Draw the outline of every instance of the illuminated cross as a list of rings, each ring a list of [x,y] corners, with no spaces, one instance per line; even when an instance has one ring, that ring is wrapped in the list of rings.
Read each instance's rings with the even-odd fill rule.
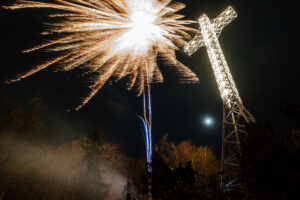
[[[251,115],[244,107],[224,55],[218,40],[219,35],[225,26],[226,26],[237,17],[237,14],[232,7],[228,7],[215,19],[211,20],[204,14],[198,19],[200,27],[199,33],[184,47],[184,51],[190,56],[202,46],[206,46],[208,54],[214,73],[223,103],[223,120],[222,143],[222,155],[221,168],[222,172],[221,181],[222,190],[226,191],[239,185],[239,163],[236,155],[240,153],[240,141],[243,139],[246,132],[245,127],[246,123],[255,123],[255,119]]]

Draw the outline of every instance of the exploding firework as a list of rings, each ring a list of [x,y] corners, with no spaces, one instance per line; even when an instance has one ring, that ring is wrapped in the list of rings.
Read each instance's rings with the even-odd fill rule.
[[[45,2],[21,0],[17,0],[15,4],[3,7],[6,9],[41,8],[56,9],[58,12],[49,15],[50,18],[55,18],[52,23],[47,23],[47,29],[41,34],[46,35],[52,35],[57,39],[52,39],[32,48],[22,51],[26,53],[41,49],[51,52],[61,52],[58,56],[45,62],[22,74],[18,74],[16,78],[9,81],[10,83],[18,81],[55,64],[62,71],[68,71],[80,66],[86,69],[85,75],[93,73],[95,76],[90,86],[90,91],[76,110],[80,109],[84,105],[95,95],[108,80],[112,77],[117,81],[121,79],[126,78],[128,89],[135,88],[138,96],[143,92],[145,84],[158,82],[162,82],[163,78],[160,70],[157,65],[157,58],[158,56],[169,65],[174,67],[181,77],[181,81],[190,82],[197,82],[198,80],[194,73],[177,60],[176,61],[175,51],[178,47],[182,47],[186,44],[184,40],[189,38],[188,32],[194,30],[184,25],[191,23],[191,20],[183,20],[183,16],[175,13],[180,9],[184,8],[184,4],[171,2],[173,0],[51,0]]]

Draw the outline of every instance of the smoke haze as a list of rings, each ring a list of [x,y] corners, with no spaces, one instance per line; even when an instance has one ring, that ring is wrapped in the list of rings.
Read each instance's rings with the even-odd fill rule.
[[[80,196],[89,196],[93,199],[93,197],[100,197],[96,199],[106,199],[111,200],[121,198],[123,189],[127,179],[110,166],[109,163],[99,156],[100,161],[97,170],[89,170],[88,162],[85,158],[86,152],[82,145],[82,141],[75,141],[57,148],[35,144],[29,142],[21,141],[15,137],[8,136],[12,134],[5,134],[1,133],[0,138],[0,171],[1,175],[0,186],[0,192],[5,190],[4,199],[31,199],[39,199],[39,197],[50,199],[75,199],[81,199]],[[15,191],[21,191],[29,197],[21,197],[19,192]]]

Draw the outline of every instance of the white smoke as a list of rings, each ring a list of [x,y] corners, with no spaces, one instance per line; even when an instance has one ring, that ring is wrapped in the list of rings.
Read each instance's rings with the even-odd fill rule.
[[[4,200],[6,196],[10,199],[20,199],[21,191],[25,194],[29,193],[37,199],[39,194],[42,199],[68,199],[72,196],[76,196],[79,199],[80,194],[95,194],[97,197],[97,190],[93,190],[99,182],[106,186],[108,194],[99,199],[115,200],[122,198],[122,192],[126,183],[126,178],[108,165],[105,161],[101,161],[99,168],[100,180],[87,180],[88,166],[84,159],[85,152],[79,140],[57,148],[18,140],[16,137],[11,137],[6,134],[0,133],[0,192],[4,192]]]

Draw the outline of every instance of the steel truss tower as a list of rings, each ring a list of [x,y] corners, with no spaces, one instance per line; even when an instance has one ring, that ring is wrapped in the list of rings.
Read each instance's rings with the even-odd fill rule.
[[[222,50],[218,40],[218,38],[223,28],[229,24],[233,20],[237,17],[237,14],[232,7],[228,7],[215,19],[211,20],[204,14],[198,19],[200,26],[199,33],[185,46],[184,51],[189,55],[191,55],[201,47],[206,46],[208,54],[219,89],[223,104],[223,119],[222,142],[221,181],[221,188],[223,192],[228,191],[239,185],[239,163],[237,159],[238,154],[240,154],[240,141],[243,140],[246,133],[245,128],[246,123],[253,123],[256,121],[243,105],[234,81]]]

